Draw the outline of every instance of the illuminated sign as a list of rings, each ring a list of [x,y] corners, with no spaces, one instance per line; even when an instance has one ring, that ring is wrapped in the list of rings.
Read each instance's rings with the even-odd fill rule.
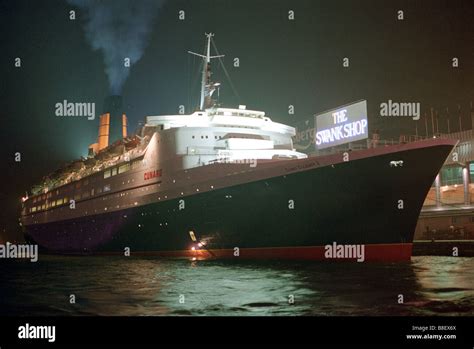
[[[314,116],[315,117],[316,128],[315,141],[317,149],[322,149],[369,138],[368,137],[367,104],[365,100]]]

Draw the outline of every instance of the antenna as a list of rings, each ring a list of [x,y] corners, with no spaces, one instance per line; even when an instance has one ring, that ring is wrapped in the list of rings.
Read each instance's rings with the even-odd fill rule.
[[[204,61],[202,74],[201,91],[200,105],[200,109],[203,110],[207,107],[210,107],[212,94],[216,88],[221,84],[217,84],[211,83],[210,78],[211,75],[210,60],[216,58],[225,57],[222,55],[210,56],[210,50],[211,38],[215,35],[212,33],[204,33],[207,39],[206,48],[206,55],[203,55],[190,51],[187,52],[189,53],[202,58]]]

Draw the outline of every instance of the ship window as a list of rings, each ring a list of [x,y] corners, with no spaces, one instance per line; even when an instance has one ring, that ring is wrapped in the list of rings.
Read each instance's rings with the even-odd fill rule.
[[[69,198],[67,197],[66,196],[63,200],[63,203],[66,204],[68,202]]]
[[[54,207],[56,206],[56,201],[53,201],[51,206]]]
[[[102,193],[102,188],[98,188],[97,191],[98,194]]]
[[[87,191],[82,194],[82,198],[88,198],[90,195],[89,191]]]
[[[81,182],[77,182],[79,183],[76,183],[76,189],[79,189],[81,186]]]
[[[36,207],[33,207],[31,210],[31,212],[36,212]]]
[[[111,172],[112,171],[108,170],[104,172],[104,179],[109,178],[111,176]]]
[[[463,184],[462,171],[462,167],[458,166],[454,166],[456,167],[448,167],[442,168],[441,173],[441,185],[443,186],[448,185]]]
[[[89,180],[87,179],[85,180],[83,185],[85,186],[89,184]]]
[[[32,204],[36,203],[36,198],[34,198],[32,203],[34,203]]]
[[[205,137],[201,136],[201,140],[202,139]]]
[[[78,193],[79,194],[75,194],[74,199],[75,200],[79,200],[81,197],[82,196]]]
[[[63,203],[63,199],[60,199],[56,201],[57,206],[58,205],[61,205]]]
[[[193,134],[192,139],[195,139],[195,136]]]
[[[127,171],[130,169],[130,164],[128,163],[121,165],[118,170],[118,172],[119,174]]]
[[[110,185],[105,185],[103,189],[104,192],[110,191],[111,190]]]
[[[117,169],[115,166],[111,171],[111,175],[114,176],[117,174]]]
[[[91,196],[94,196],[94,192],[95,190],[93,187],[91,190]]]
[[[141,162],[140,160],[136,160],[132,162],[132,169],[135,169],[140,167]]]

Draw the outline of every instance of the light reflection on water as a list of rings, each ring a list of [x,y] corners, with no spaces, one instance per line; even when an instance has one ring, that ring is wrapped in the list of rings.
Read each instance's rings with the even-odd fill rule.
[[[377,264],[373,263],[281,262],[251,262],[166,260],[150,258],[102,257],[73,257],[43,256],[37,264],[24,261],[0,261],[0,315],[218,315],[474,315],[474,258],[450,257],[414,257],[410,263]],[[76,296],[76,304],[69,303],[71,293]],[[404,304],[397,304],[398,296],[403,294]],[[294,305],[289,302],[294,296]]]

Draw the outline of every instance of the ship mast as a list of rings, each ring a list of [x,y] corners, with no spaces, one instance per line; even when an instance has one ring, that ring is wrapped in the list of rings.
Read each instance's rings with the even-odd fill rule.
[[[205,110],[207,108],[212,107],[212,95],[215,90],[220,84],[211,82],[210,78],[211,76],[211,67],[210,63],[211,59],[216,58],[224,57],[224,55],[211,56],[210,54],[211,38],[215,35],[212,33],[205,33],[207,38],[206,47],[206,55],[203,55],[189,51],[187,52],[200,57],[204,60],[203,64],[202,79],[201,85],[200,108],[201,110]]]

